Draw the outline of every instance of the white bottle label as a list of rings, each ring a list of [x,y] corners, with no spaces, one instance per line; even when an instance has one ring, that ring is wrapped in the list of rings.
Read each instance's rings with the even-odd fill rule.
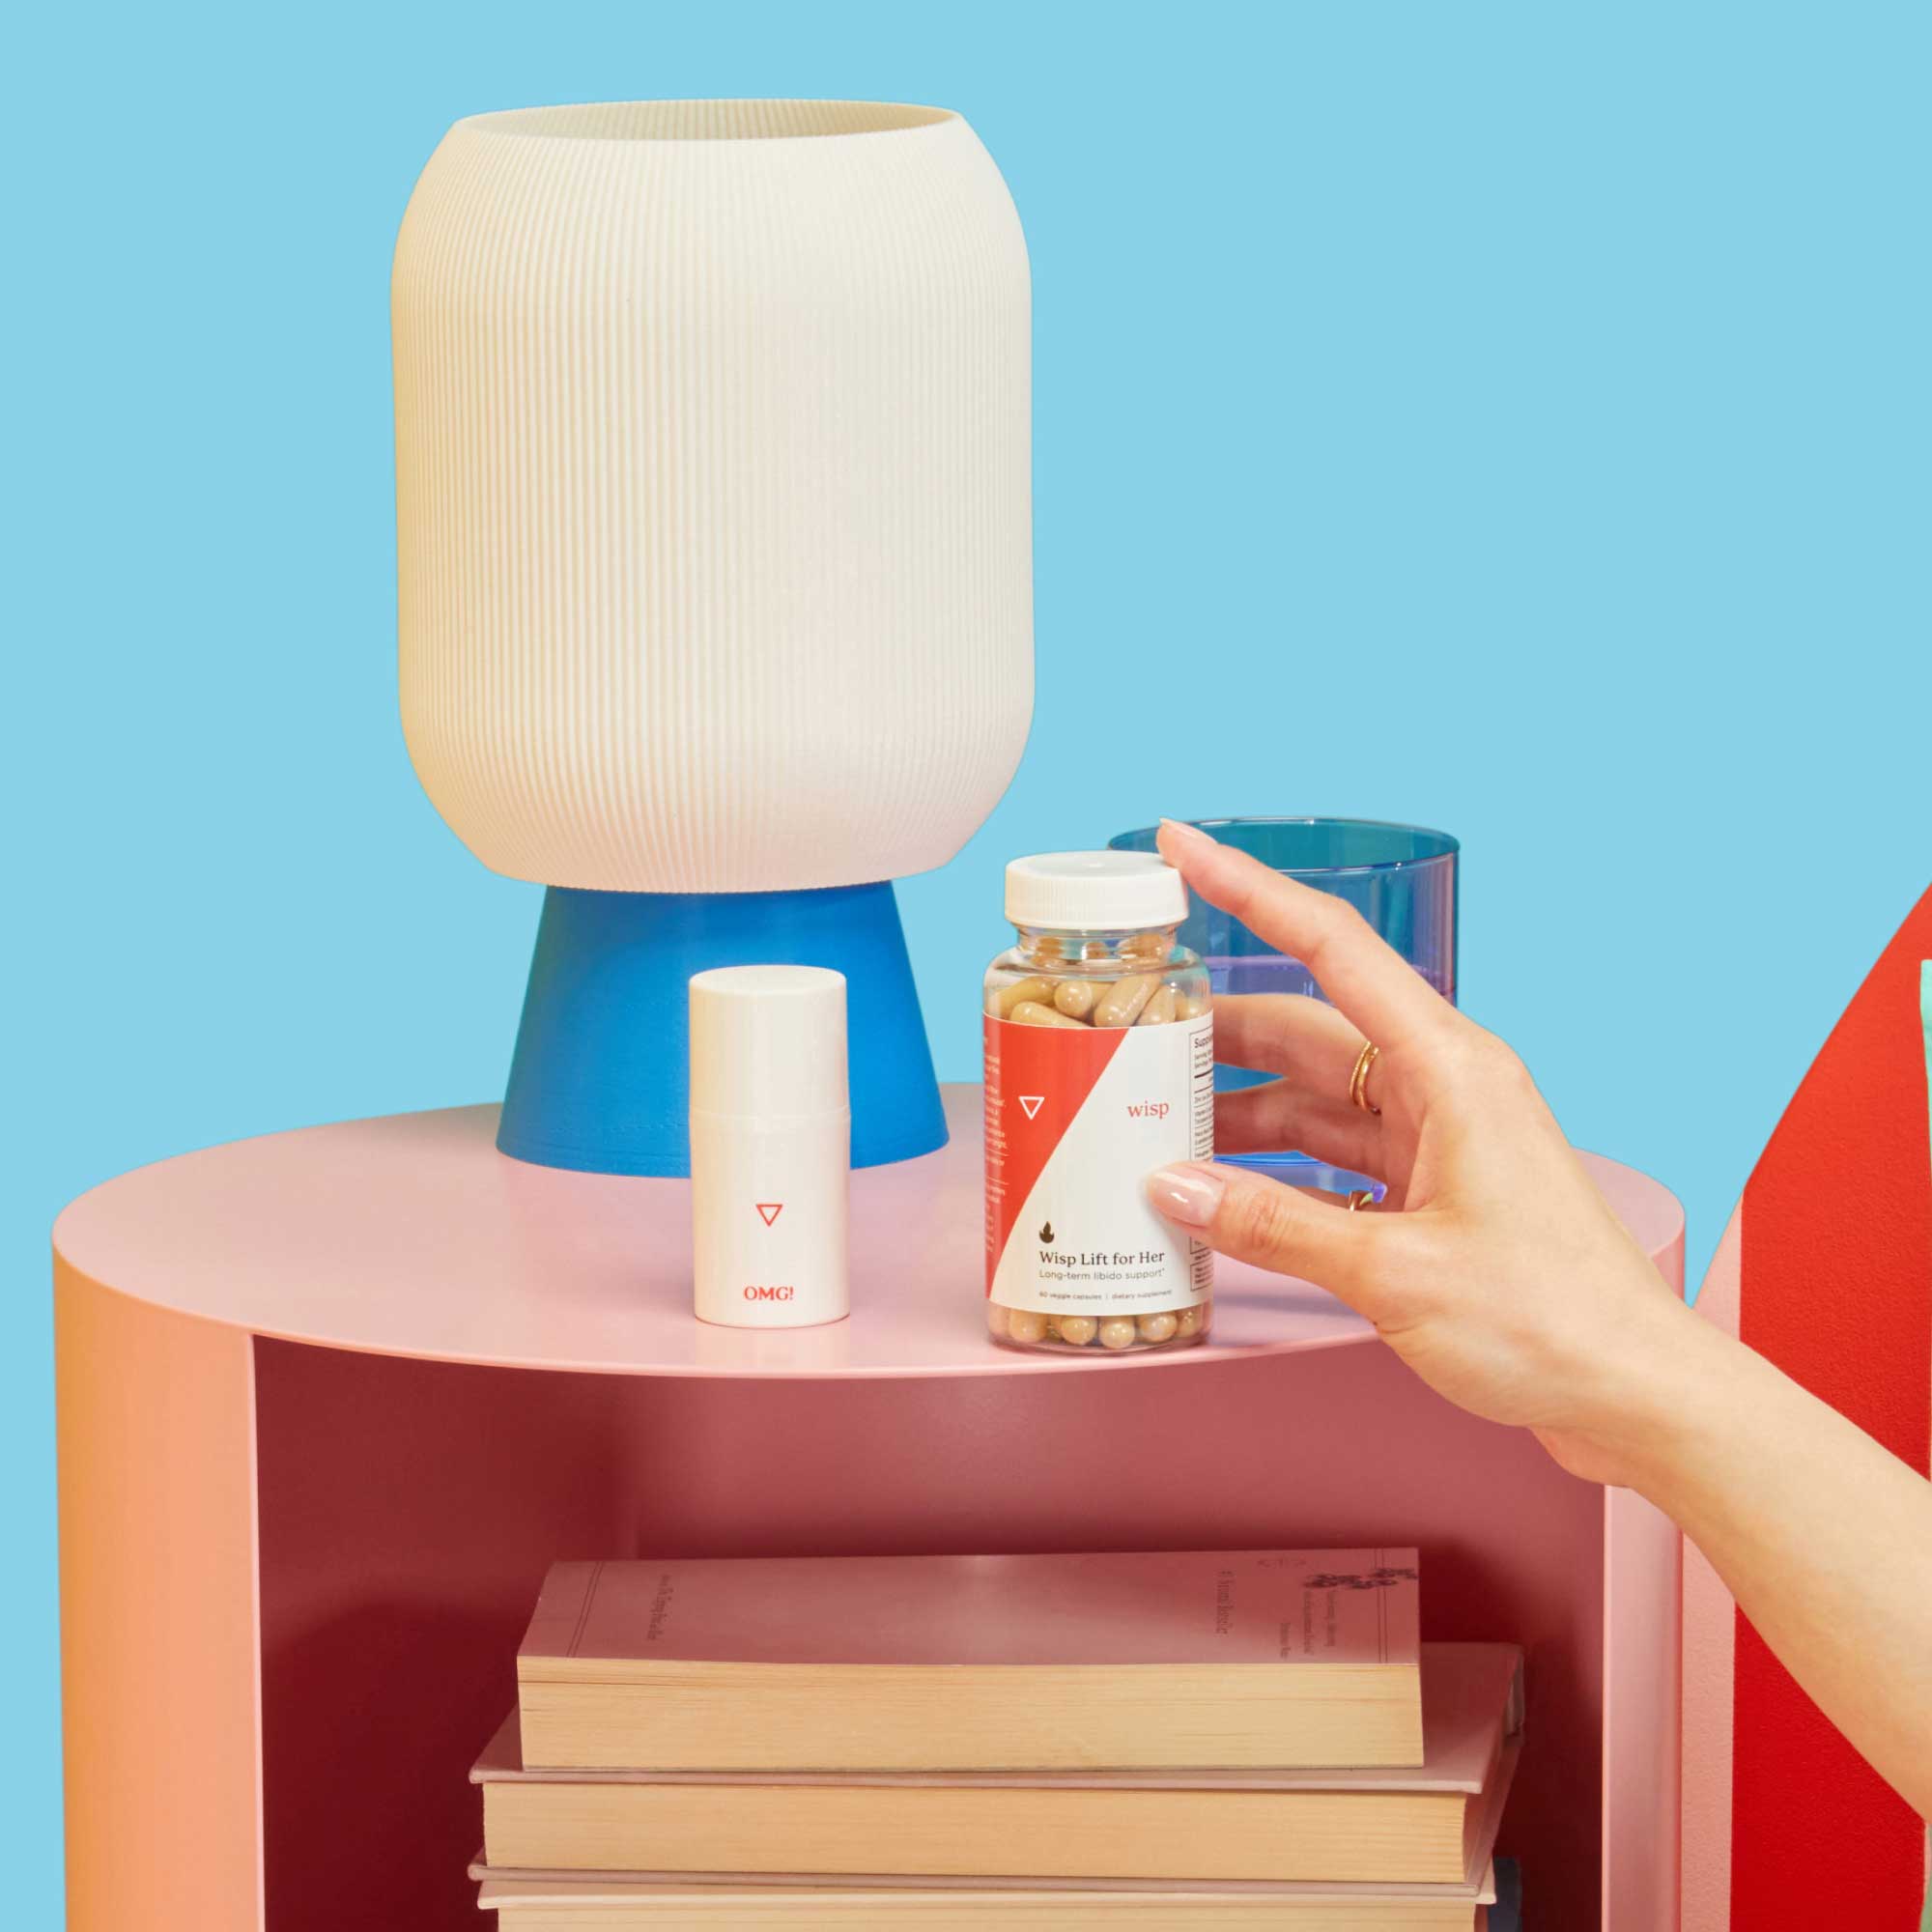
[[[691,1120],[695,1313],[702,1321],[730,1327],[795,1327],[839,1321],[847,1315],[847,1247],[848,1129],[843,1120],[773,1123],[694,1115]]]
[[[1117,1029],[1035,1027],[986,1016],[984,1021],[987,1292],[1002,1306],[1052,1314],[1147,1313],[1198,1306],[1211,1292],[1212,1252],[1155,1214],[1145,1195],[1145,1179],[1158,1165],[1211,1156],[1213,1140],[1212,1015],[1186,1022]]]

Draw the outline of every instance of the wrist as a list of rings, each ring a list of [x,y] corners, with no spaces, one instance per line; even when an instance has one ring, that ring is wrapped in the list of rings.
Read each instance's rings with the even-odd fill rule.
[[[1750,1405],[1749,1381],[1758,1359],[1675,1298],[1647,1309],[1627,1349],[1619,1351],[1601,1436],[1605,1451],[1619,1472],[1611,1480],[1636,1491],[1672,1516],[1680,1516],[1685,1491],[1713,1455],[1722,1455],[1736,1417]]]

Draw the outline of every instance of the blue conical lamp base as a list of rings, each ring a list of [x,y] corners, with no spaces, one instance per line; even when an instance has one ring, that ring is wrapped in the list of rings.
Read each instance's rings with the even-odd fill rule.
[[[738,964],[789,963],[834,968],[847,977],[853,1166],[872,1166],[932,1151],[947,1142],[943,1111],[893,889],[883,884],[780,893],[676,895],[548,888],[497,1137],[502,1152],[537,1164],[595,1173],[675,1177],[689,1174],[687,980],[699,970]]]

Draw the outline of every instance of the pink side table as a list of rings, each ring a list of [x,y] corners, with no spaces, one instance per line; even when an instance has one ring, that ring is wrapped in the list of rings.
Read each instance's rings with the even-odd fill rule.
[[[459,1109],[299,1130],[186,1155],[119,1178],[73,1203],[55,1227],[70,1919],[73,1932],[337,1932],[347,1913],[371,1932],[475,1926],[467,1864],[480,1833],[467,1765],[514,1699],[513,1652],[547,1564],[568,1556],[1419,1544],[1428,1636],[1521,1638],[1531,1649],[1531,1730],[1502,1849],[1524,1859],[1541,1923],[1660,1932],[1678,1920],[1678,1535],[1644,1503],[1564,1476],[1526,1435],[1471,1419],[1428,1392],[1353,1315],[1313,1288],[1225,1265],[1211,1347],[1144,1361],[1024,1356],[992,1349],[981,1332],[979,1090],[951,1088],[947,1151],[854,1177],[854,1318],[835,1328],[757,1334],[693,1322],[684,1183],[573,1175],[518,1164],[495,1151],[493,1108]],[[1670,1280],[1682,1284],[1683,1215],[1662,1185],[1592,1156],[1596,1180]]]

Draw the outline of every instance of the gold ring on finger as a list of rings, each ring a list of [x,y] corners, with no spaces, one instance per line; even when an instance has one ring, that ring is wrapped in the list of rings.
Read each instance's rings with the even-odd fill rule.
[[[1365,1042],[1354,1063],[1348,1089],[1350,1102],[1355,1107],[1378,1117],[1382,1111],[1368,1098],[1368,1082],[1373,1069],[1379,1057],[1379,1048],[1372,1042]]]

